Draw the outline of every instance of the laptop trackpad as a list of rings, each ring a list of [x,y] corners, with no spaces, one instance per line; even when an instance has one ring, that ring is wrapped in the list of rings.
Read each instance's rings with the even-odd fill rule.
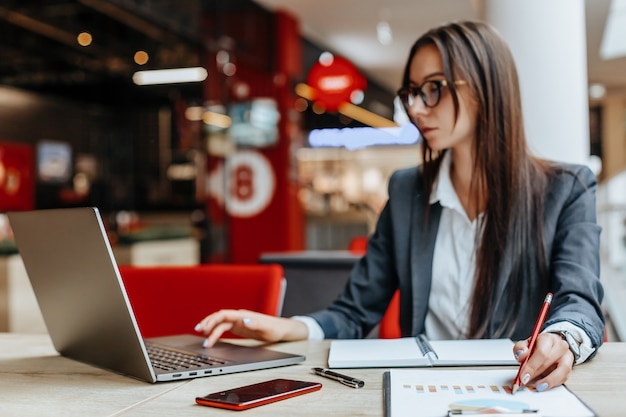
[[[245,363],[259,361],[272,360],[278,357],[283,357],[285,353],[282,353],[259,347],[242,346],[225,342],[218,341],[212,348],[204,348],[202,344],[205,338],[195,335],[176,335],[145,339],[146,342],[162,346],[213,358],[222,360],[225,362],[243,362]]]

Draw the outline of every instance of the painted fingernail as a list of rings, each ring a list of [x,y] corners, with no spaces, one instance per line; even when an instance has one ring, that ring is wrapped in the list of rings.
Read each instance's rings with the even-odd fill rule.
[[[524,374],[521,380],[522,384],[525,385],[529,382],[530,378],[530,374],[526,373],[527,374]]]
[[[247,317],[242,319],[243,324],[248,325],[251,323],[252,323],[252,319]]]
[[[202,344],[202,345],[205,349],[208,345],[208,339],[205,339]]]
[[[200,323],[196,325],[194,329],[197,332],[199,332],[201,329],[202,328]]]
[[[515,358],[517,359],[523,354],[524,350],[522,349],[521,349],[515,352]]]
[[[547,390],[548,388],[548,383],[546,382],[544,382],[536,386],[536,390],[539,392],[542,392]]]

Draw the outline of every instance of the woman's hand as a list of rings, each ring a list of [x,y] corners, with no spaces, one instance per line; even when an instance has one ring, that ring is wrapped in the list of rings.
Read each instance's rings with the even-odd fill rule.
[[[225,309],[216,312],[204,318],[201,322],[196,325],[195,330],[204,334],[207,338],[204,343],[204,347],[212,347],[225,331],[230,331],[239,336],[271,342],[301,340],[308,338],[308,329],[304,323],[293,319],[271,316],[247,310],[232,310]]]
[[[538,391],[543,391],[564,384],[572,372],[574,363],[574,355],[569,349],[569,345],[560,335],[552,333],[541,333],[538,337],[532,354],[521,371],[521,381],[523,386],[535,380],[535,385]],[[528,339],[516,342],[513,349],[518,362],[523,363],[528,355]]]

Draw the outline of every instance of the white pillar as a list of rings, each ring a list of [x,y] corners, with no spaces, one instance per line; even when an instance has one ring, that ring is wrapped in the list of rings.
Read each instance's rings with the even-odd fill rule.
[[[484,19],[494,26],[503,36],[510,46],[518,68],[522,94],[522,104],[525,120],[525,129],[530,149],[535,154],[548,159],[586,164],[589,159],[589,120],[587,78],[585,7],[584,0],[484,0]]]

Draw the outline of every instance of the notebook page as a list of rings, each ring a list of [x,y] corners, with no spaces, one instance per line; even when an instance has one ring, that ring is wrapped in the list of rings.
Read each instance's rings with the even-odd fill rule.
[[[430,366],[430,362],[422,353],[414,338],[408,337],[409,338],[389,339],[364,339],[332,340],[329,354],[328,363],[331,368],[385,367],[420,366]]]
[[[438,366],[447,365],[519,365],[514,357],[513,350],[514,343],[509,339],[474,339],[470,340],[445,340],[429,341],[437,356],[437,360],[434,364]]]

